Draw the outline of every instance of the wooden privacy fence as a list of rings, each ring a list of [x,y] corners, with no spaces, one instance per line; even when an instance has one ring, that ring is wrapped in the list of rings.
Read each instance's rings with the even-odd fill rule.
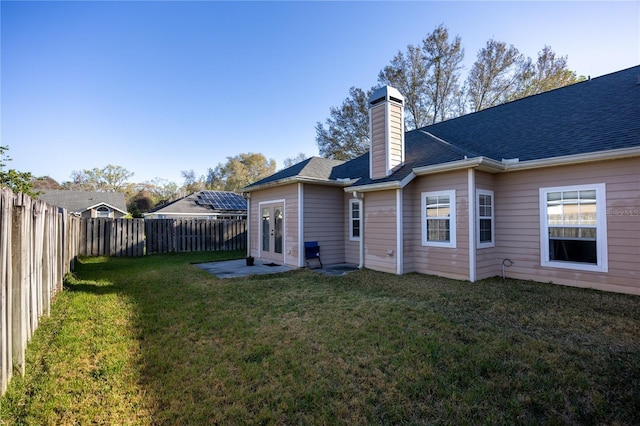
[[[155,253],[246,249],[246,220],[151,219],[107,219],[103,218],[83,219],[69,214],[66,210],[0,187],[0,395],[5,392],[15,370],[24,375],[26,346],[38,325],[40,317],[50,314],[51,299],[62,289],[65,274],[73,270],[74,262],[78,255],[137,256]]]
[[[41,201],[34,200],[21,193],[15,194],[7,189],[0,189],[0,392],[4,393],[15,369],[24,375],[25,367],[25,349],[36,328],[42,315],[49,315],[51,299],[62,289],[64,275],[72,270],[77,253],[80,219],[70,215],[64,210]]]
[[[246,220],[184,219],[124,219],[86,218],[81,221],[80,232],[80,242],[79,254],[90,256],[141,256],[147,254],[153,254],[179,252],[212,251],[246,249]]]
[[[144,231],[144,219],[120,219],[98,218],[83,218],[81,221],[80,232],[80,241],[79,254],[87,256],[140,256],[144,255],[145,238]]]
[[[213,251],[246,249],[246,220],[230,220],[184,219],[152,219],[145,221],[146,246],[147,254],[175,252]]]

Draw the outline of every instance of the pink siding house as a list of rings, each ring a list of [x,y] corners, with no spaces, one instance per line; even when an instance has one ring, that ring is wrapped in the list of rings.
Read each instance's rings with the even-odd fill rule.
[[[370,152],[347,162],[313,157],[243,188],[248,201],[250,255],[295,267],[305,267],[304,242],[318,241],[324,264],[352,263],[361,267],[395,274],[422,273],[472,281],[503,275],[510,277],[640,295],[640,66],[638,66],[415,130],[404,132],[404,98],[395,88],[382,87],[370,97]]]

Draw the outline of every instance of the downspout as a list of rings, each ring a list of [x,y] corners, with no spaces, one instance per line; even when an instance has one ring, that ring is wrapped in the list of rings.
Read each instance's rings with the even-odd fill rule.
[[[354,193],[360,200],[360,216],[361,214],[360,223],[360,228],[359,251],[359,262],[358,269],[363,269],[365,261],[364,252],[364,243],[365,229],[364,222],[365,224],[364,203],[364,194],[357,194],[355,191]]]
[[[397,241],[396,252],[396,272],[399,276],[403,274],[403,221],[403,196],[402,189],[396,189],[396,207],[397,215],[396,213],[397,222],[396,237]]]
[[[304,240],[304,188],[302,183],[298,183],[298,267],[302,268],[305,265]]]
[[[474,282],[476,281],[476,238],[475,201],[476,199],[475,194],[475,169],[469,167],[468,172],[468,220],[469,236],[468,234],[469,242],[469,281]]]
[[[250,193],[248,193],[244,196],[246,196],[247,204],[247,220],[246,218],[247,224],[246,228],[247,236],[247,248],[246,246],[247,252],[247,257],[251,257],[251,208]]]

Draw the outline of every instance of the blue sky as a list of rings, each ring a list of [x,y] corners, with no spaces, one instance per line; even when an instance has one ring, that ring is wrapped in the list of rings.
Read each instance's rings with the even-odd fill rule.
[[[276,160],[279,169],[284,159],[301,153],[318,156],[314,127],[329,116],[329,109],[342,103],[352,85],[366,89],[376,84],[378,72],[409,44],[417,44],[441,23],[462,39],[467,71],[488,39],[492,38],[512,44],[533,60],[544,45],[550,45],[557,55],[568,56],[569,68],[581,75],[594,77],[640,64],[640,1],[580,2],[455,1],[389,2],[227,2],[211,1],[14,2],[0,1],[0,97],[1,117],[0,144],[9,145],[10,167],[39,176],[49,175],[60,182],[69,180],[72,171],[116,164],[134,173],[131,182],[144,182],[158,177],[182,184],[181,170],[193,170],[200,176],[230,156],[254,151]]]

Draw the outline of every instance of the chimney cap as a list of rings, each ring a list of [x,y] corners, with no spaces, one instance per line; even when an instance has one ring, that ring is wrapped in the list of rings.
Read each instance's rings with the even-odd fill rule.
[[[374,91],[369,100],[369,105],[372,106],[381,102],[388,101],[393,101],[403,105],[404,101],[404,98],[398,90],[393,87],[389,86],[384,86]]]

